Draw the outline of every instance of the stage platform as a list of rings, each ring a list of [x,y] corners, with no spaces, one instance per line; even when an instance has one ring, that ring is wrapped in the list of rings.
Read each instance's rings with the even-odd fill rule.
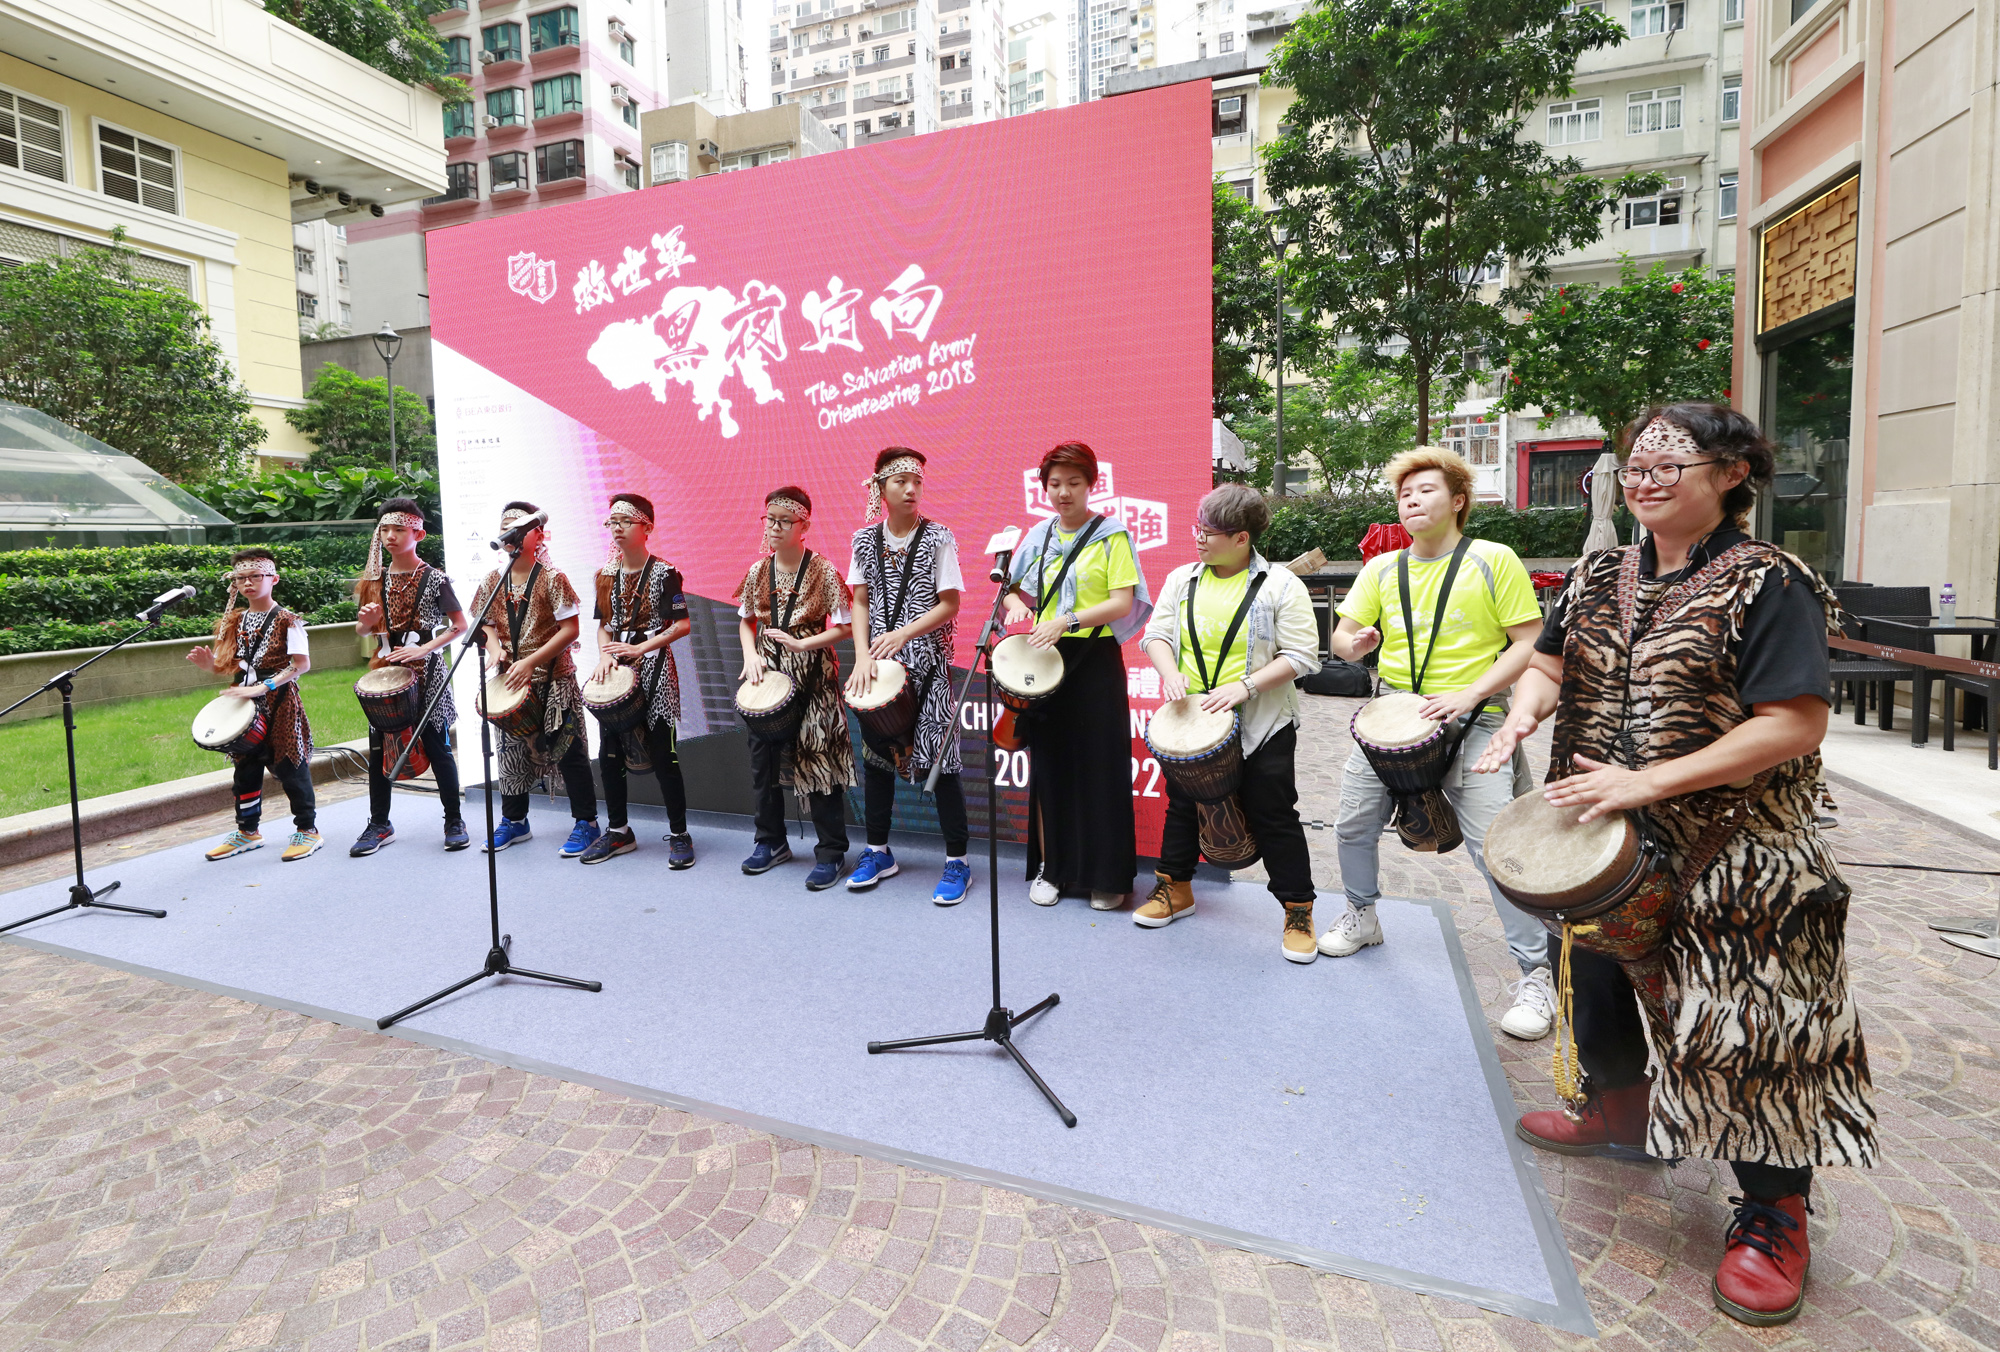
[[[1382,904],[1385,946],[1301,967],[1281,958],[1279,906],[1261,887],[1199,880],[1197,914],[1157,932],[1071,899],[1047,910],[1027,903],[1018,854],[1002,861],[1002,934],[1007,1003],[1020,1010],[1057,991],[1062,1004],[1019,1028],[1017,1044],[1080,1118],[1069,1131],[1002,1052],[983,1042],[870,1057],[866,1042],[978,1027],[989,1003],[984,853],[967,903],[940,909],[928,900],[943,854],[935,838],[898,841],[902,873],[868,894],[805,891],[810,845],[794,839],[801,862],[749,879],[737,867],[751,844],[746,822],[696,814],[697,868],[669,872],[657,815],[634,813],[641,851],[589,869],[556,856],[569,822],[537,799],[534,840],[499,856],[503,925],[520,965],[603,981],[598,995],[518,980],[481,982],[398,1025],[391,1033],[835,1148],[981,1181],[1420,1292],[1443,1295],[1583,1333],[1594,1326],[1533,1163],[1510,1129],[1515,1114],[1445,904],[1389,899]],[[285,823],[268,822],[266,849],[211,865],[194,845],[127,861],[90,878],[123,882],[116,901],[169,909],[168,920],[72,911],[5,936],[17,942],[355,1026],[479,970],[488,943],[484,855],[441,852],[432,800],[398,800],[400,839],[369,860],[344,856],[367,811],[358,798],[321,813],[329,848],[306,862],[280,863]],[[62,902],[63,882],[6,894],[0,922]]]

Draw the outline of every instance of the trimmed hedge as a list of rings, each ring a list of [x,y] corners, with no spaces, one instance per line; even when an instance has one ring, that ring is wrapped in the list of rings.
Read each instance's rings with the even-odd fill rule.
[[[80,623],[57,619],[44,619],[0,629],[0,656],[106,646],[119,640],[138,626],[135,620],[129,618],[98,623]],[[143,641],[178,638],[201,642],[211,636],[216,617],[214,613],[170,616]],[[353,623],[358,608],[351,599],[321,607],[305,616],[307,624]]]
[[[113,548],[35,549],[0,552],[0,577],[58,577],[138,571],[181,571],[219,574],[229,568],[231,556],[240,546],[164,544]],[[356,576],[364,565],[370,534],[358,533],[268,545],[282,569],[307,568],[347,569]],[[419,555],[436,566],[444,565],[443,541],[432,534],[419,544]],[[197,582],[192,575],[182,581]]]
[[[227,587],[222,574],[207,570],[176,570],[47,577],[0,577],[0,626],[16,626],[54,619],[83,624],[124,621],[145,608],[156,596],[190,582],[198,588],[196,597],[173,606],[175,616],[217,614],[227,605]],[[352,598],[353,573],[346,569],[291,568],[284,570],[275,594],[279,604],[303,614]]]
[[[1273,500],[1273,523],[1260,539],[1259,552],[1276,561],[1294,558],[1317,547],[1330,559],[1358,559],[1360,541],[1372,524],[1398,521],[1394,498],[1384,494],[1338,500],[1314,495]],[[1474,506],[1465,531],[1467,535],[1507,545],[1523,558],[1569,558],[1578,556],[1591,519],[1588,507],[1516,509],[1502,504],[1487,503]],[[1622,508],[1614,517],[1622,542],[1630,539],[1632,518]]]

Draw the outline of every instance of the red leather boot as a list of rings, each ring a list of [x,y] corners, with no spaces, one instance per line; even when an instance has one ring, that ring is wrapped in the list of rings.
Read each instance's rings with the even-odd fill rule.
[[[1538,1110],[1521,1115],[1516,1130],[1521,1139],[1538,1148],[1570,1156],[1610,1155],[1628,1158],[1643,1157],[1647,1130],[1650,1082],[1642,1081],[1636,1085],[1592,1094],[1578,1122],[1560,1110]]]
[[[1725,1233],[1725,1251],[1712,1285],[1715,1306],[1736,1320],[1752,1326],[1772,1326],[1793,1320],[1802,1308],[1804,1283],[1811,1263],[1806,1217],[1809,1211],[1805,1196],[1794,1195],[1766,1203],[1742,1197],[1728,1198],[1737,1210]]]

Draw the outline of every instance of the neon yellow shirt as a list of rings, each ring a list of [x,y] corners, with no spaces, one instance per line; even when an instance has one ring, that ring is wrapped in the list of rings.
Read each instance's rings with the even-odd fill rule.
[[[1542,620],[1531,581],[1522,562],[1509,546],[1474,539],[1459,568],[1422,684],[1425,694],[1463,690],[1479,680],[1509,643],[1507,627]],[[1337,610],[1338,616],[1381,630],[1379,668],[1385,682],[1404,690],[1413,689],[1411,648],[1403,617],[1396,563],[1402,551],[1391,551],[1370,560]],[[1411,614],[1416,628],[1417,665],[1424,663],[1443,580],[1451,562],[1449,553],[1432,561],[1410,557]]]
[[[1218,653],[1248,587],[1251,569],[1246,566],[1229,578],[1219,578],[1206,566],[1194,579],[1195,634],[1186,633],[1183,609],[1179,661],[1180,672],[1188,680],[1190,692],[1211,689],[1245,678],[1249,643],[1247,614],[1218,670]],[[1194,654],[1197,641],[1210,679],[1205,686]]]
[[[1070,575],[1076,582],[1076,608],[1078,612],[1108,600],[1113,589],[1137,586],[1138,576],[1136,560],[1129,534],[1121,532],[1107,537],[1101,534],[1087,545],[1072,567]],[[1052,556],[1049,560],[1044,585],[1050,586],[1050,594],[1036,616],[1038,621],[1052,618],[1061,612],[1060,596],[1053,584],[1061,568],[1060,560]],[[1078,532],[1064,532],[1058,525],[1052,533],[1053,543],[1065,553]],[[1024,580],[1031,586],[1040,580],[1035,570]],[[1108,632],[1106,625],[1087,631],[1092,636]]]

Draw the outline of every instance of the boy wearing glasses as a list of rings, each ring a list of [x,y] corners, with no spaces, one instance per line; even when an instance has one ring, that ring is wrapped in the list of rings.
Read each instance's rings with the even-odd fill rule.
[[[793,700],[804,701],[804,712],[795,732],[781,741],[750,734],[753,786],[757,801],[754,849],[741,866],[744,874],[760,874],[793,858],[785,836],[783,789],[790,786],[805,799],[816,828],[815,866],[805,881],[811,891],[830,889],[841,876],[847,846],[844,790],[854,782],[853,758],[834,645],[850,632],[849,594],[838,567],[804,545],[813,507],[805,491],[789,484],[766,495],[763,520],[765,556],[752,566],[737,589],[744,683],[757,686],[773,670],[783,672],[794,684]]]
[[[1296,806],[1297,680],[1318,670],[1318,630],[1310,594],[1296,575],[1263,559],[1254,546],[1272,517],[1262,495],[1243,484],[1225,484],[1206,495],[1198,505],[1194,533],[1198,558],[1168,576],[1140,644],[1162,679],[1162,695],[1170,701],[1192,695],[1210,712],[1240,709],[1243,768],[1238,800],[1269,874],[1269,889],[1286,911],[1281,953],[1296,964],[1316,959],[1312,909],[1315,893],[1308,848]],[[1155,887],[1133,916],[1139,927],[1162,928],[1195,909],[1191,886],[1199,850],[1197,805],[1170,780]]]
[[[1471,773],[1506,714],[1503,696],[1526,668],[1542,630],[1541,612],[1525,567],[1510,547],[1462,536],[1473,501],[1473,473],[1462,457],[1446,449],[1420,446],[1394,457],[1383,472],[1396,491],[1400,519],[1414,540],[1410,547],[1371,559],[1337,612],[1341,619],[1328,641],[1335,655],[1354,662],[1379,646],[1382,687],[1424,695],[1423,716],[1443,721],[1476,714],[1441,788],[1456,813],[1472,863],[1484,877],[1483,840],[1496,813],[1526,788],[1525,761],[1517,758],[1512,776]],[[1358,746],[1344,765],[1337,851],[1349,908],[1318,942],[1321,953],[1342,958],[1384,941],[1379,920],[1379,841],[1395,804]],[[1549,977],[1547,931],[1493,887],[1488,887],[1523,978],[1500,1028],[1511,1036],[1529,1041],[1547,1035],[1555,1012]]]

